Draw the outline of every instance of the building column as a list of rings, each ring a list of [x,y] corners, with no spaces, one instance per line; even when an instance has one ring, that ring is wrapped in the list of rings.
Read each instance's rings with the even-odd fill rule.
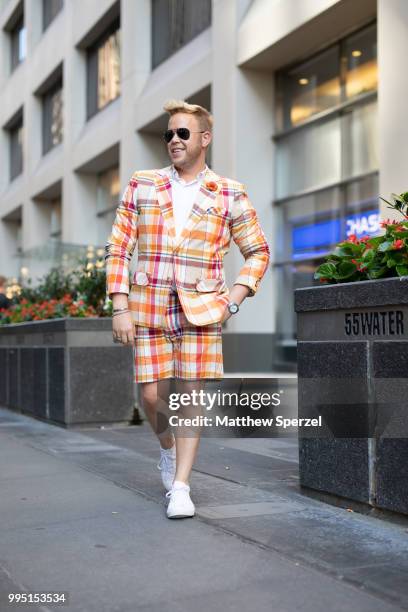
[[[149,167],[148,152],[142,135],[134,132],[135,116],[137,109],[135,102],[139,97],[150,75],[151,65],[151,0],[138,0],[138,2],[129,2],[121,0],[121,25],[122,43],[121,66],[121,95],[122,101],[120,145],[120,174],[122,193],[134,171]]]
[[[391,192],[398,193],[408,190],[407,160],[406,147],[408,140],[407,106],[408,92],[408,80],[406,76],[406,55],[405,51],[408,26],[408,3],[404,0],[378,0],[378,66],[379,74],[378,97],[379,112],[378,117],[379,141],[380,195],[388,199]],[[383,218],[392,218],[392,212],[381,200],[380,213]],[[396,213],[395,218],[401,219],[400,215]]]
[[[214,116],[213,168],[217,173],[237,180],[245,184],[250,200],[256,209],[271,250],[273,246],[272,200],[273,196],[273,146],[272,142],[274,109],[273,74],[240,68],[236,65],[237,49],[237,34],[240,22],[248,6],[248,1],[213,0],[213,64],[212,109]],[[227,323],[227,333],[274,333],[275,309],[271,269],[264,276],[257,294],[245,300],[238,317],[231,317]],[[231,240],[231,251],[225,259],[227,281],[231,287],[245,261]]]

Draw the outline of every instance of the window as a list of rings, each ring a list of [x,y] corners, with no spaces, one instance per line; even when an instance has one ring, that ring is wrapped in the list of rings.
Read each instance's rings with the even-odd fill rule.
[[[152,0],[152,66],[154,68],[165,60],[176,51],[194,38],[211,25],[211,0],[177,0]]]
[[[277,76],[278,97],[277,102],[278,109],[277,120],[279,130],[286,130],[299,125],[316,115],[361,95],[377,91],[377,56],[376,25],[372,25],[345,39],[310,59],[289,69],[281,71]]]
[[[93,45],[88,49],[87,72],[87,113],[88,119],[120,95],[120,34],[119,23],[118,21]]]
[[[340,78],[338,62],[338,47],[334,47],[320,54],[316,57],[286,72],[281,73],[279,86],[282,93],[283,113],[283,127],[288,128],[299,124],[314,115],[340,103]]]
[[[378,185],[377,98],[376,25],[369,25],[313,57],[277,74],[276,122],[280,131],[275,136],[276,147],[275,166],[275,213],[278,223],[275,254],[276,292],[280,296],[277,313],[277,327],[280,331],[283,343],[295,338],[296,330],[293,309],[293,292],[295,288],[318,284],[313,280],[314,271],[337,242],[351,235],[374,235],[379,233]]]
[[[10,30],[11,44],[11,72],[23,61],[26,56],[26,29],[24,23],[24,15],[21,15],[18,19],[12,30]]]
[[[23,167],[23,119],[22,112],[9,129],[10,155],[10,182],[12,180],[22,173]]]
[[[377,90],[377,51],[376,30],[375,25],[359,32],[345,41],[343,48],[342,60],[345,71],[345,97],[349,99],[361,94]]]
[[[61,11],[63,7],[63,0],[43,0],[43,30],[47,30],[46,29],[57,15]]]
[[[50,239],[55,242],[61,242],[62,236],[62,204],[60,198],[55,200],[51,201],[50,220]]]
[[[63,136],[63,98],[62,81],[58,81],[51,90],[44,95],[43,100],[43,154],[47,153],[52,148],[62,142]]]
[[[120,198],[120,185],[119,168],[116,166],[103,172],[98,175],[97,199],[97,234],[98,244],[104,244],[106,240],[106,236],[110,234],[116,211]]]

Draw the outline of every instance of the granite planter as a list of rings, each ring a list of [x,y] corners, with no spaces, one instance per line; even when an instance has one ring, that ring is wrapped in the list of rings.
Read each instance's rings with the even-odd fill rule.
[[[135,400],[132,347],[113,343],[111,318],[64,318],[4,325],[0,326],[0,405],[69,427],[77,425],[129,422],[133,419]]]
[[[300,481],[302,486],[364,503],[370,506],[408,514],[408,382],[408,277],[403,277],[299,289],[294,292],[298,326],[298,387],[299,417],[323,416],[323,427],[319,433],[299,439]]]

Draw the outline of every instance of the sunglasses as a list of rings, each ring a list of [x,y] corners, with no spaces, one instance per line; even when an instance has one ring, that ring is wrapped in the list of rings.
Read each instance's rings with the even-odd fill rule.
[[[166,143],[170,143],[173,138],[174,134],[177,133],[177,135],[180,139],[184,140],[188,140],[190,137],[191,133],[203,133],[204,131],[193,132],[191,131],[187,128],[179,128],[175,130],[170,129],[166,130],[163,134],[163,137]]]

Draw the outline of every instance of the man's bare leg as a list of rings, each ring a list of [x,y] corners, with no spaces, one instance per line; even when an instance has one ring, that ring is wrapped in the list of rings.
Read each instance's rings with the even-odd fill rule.
[[[168,416],[171,413],[168,408],[168,399],[171,379],[163,379],[163,380],[144,383],[140,383],[142,405],[147,418],[154,432],[158,438],[161,446],[165,449],[171,448],[174,444],[174,437],[168,424]]]
[[[174,480],[182,481],[188,485],[191,472],[198,450],[200,439],[200,427],[179,427],[176,432],[176,472]],[[189,393],[193,390],[199,391],[204,385],[205,380],[199,380],[189,381],[177,379],[177,393]],[[178,415],[189,418],[202,414],[202,408],[194,406],[182,406],[177,410]]]

